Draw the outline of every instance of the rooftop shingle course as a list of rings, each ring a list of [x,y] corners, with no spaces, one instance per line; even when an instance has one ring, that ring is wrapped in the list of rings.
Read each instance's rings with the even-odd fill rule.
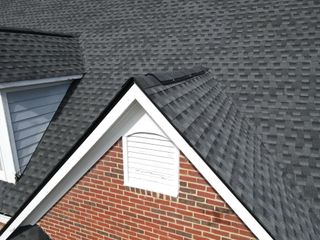
[[[14,189],[0,196],[4,205],[1,211],[12,215],[27,197],[24,193],[32,191],[72,147],[106,106],[127,78],[136,74],[172,70],[201,64],[211,68],[222,89],[233,98],[240,111],[236,111],[229,101],[225,100],[229,107],[215,110],[231,119],[245,114],[255,126],[235,125],[236,129],[227,131],[224,141],[228,141],[228,136],[234,132],[253,142],[248,131],[255,128],[260,133],[265,146],[256,149],[264,154],[269,151],[282,171],[282,176],[290,181],[302,195],[305,202],[312,207],[310,214],[316,219],[320,212],[320,148],[319,144],[320,126],[319,60],[320,54],[320,2],[310,0],[261,0],[211,1],[207,0],[191,1],[157,1],[152,4],[147,1],[88,1],[84,0],[22,1],[2,0],[0,4],[0,24],[10,27],[20,27],[48,31],[78,34],[85,58],[86,75],[68,96],[60,112],[52,122],[28,168]],[[237,144],[226,152],[222,149],[211,150],[198,143],[197,147],[208,154],[215,154],[220,157],[226,154],[234,154]],[[238,181],[231,176],[226,176],[231,181]],[[179,118],[189,113],[186,109]],[[252,148],[248,154],[254,155]],[[186,127],[193,123],[185,122]],[[261,172],[266,168],[260,165]],[[290,227],[287,232],[293,231]],[[287,239],[284,235],[281,239]]]
[[[160,110],[169,120],[181,134],[200,155],[210,167],[223,181],[246,207],[271,234],[276,239],[315,239],[319,236],[316,231],[318,222],[309,216],[310,205],[305,202],[290,180],[283,178],[279,164],[266,147],[259,132],[255,127],[238,108],[234,102],[223,90],[219,81],[214,79],[211,71],[196,77],[192,77],[186,81],[168,85],[158,85],[146,88],[145,92]]]
[[[24,29],[20,29],[0,28],[0,83],[21,81],[26,80],[37,80],[46,78],[63,77],[75,75],[81,75],[84,71],[81,51],[78,39],[79,38],[68,35],[53,33],[38,32]]]

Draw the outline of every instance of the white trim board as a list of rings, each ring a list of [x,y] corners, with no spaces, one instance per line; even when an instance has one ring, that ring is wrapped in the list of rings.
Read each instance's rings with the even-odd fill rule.
[[[57,83],[65,81],[68,81],[80,79],[84,76],[81,74],[79,75],[75,75],[58,77],[48,78],[43,79],[27,80],[0,83],[0,90],[10,90],[13,88],[17,88],[33,86],[38,85],[54,83]]]
[[[16,173],[18,164],[16,156],[15,147],[13,148],[12,142],[11,123],[7,121],[9,115],[10,118],[10,114],[8,113],[7,104],[6,93],[2,92],[0,92],[0,131],[1,135],[0,140],[0,144],[1,150],[0,148],[0,153],[2,157],[0,157],[0,162],[2,159],[2,163],[3,171],[0,172],[0,180],[6,181],[10,183],[15,183],[16,181],[15,175]],[[4,156],[5,158],[6,161],[4,161]]]
[[[0,214],[0,223],[6,224],[11,218],[11,217],[6,215]]]
[[[42,217],[45,209],[49,209],[58,199],[55,194],[49,194],[55,192],[54,190],[63,182],[67,180],[65,177],[73,170],[77,168],[78,163],[84,162],[83,160],[91,154],[90,149],[95,148],[99,145],[94,145],[109,132],[116,132],[118,121],[135,102],[139,103],[142,107],[160,128],[184,154],[217,192],[226,202],[246,225],[259,240],[271,240],[272,238],[269,234],[225,185],[220,179],[207,165],[204,161],[190,145],[186,141],[163,115],[138,86],[134,84],[96,128],[49,181],[13,221],[7,228],[0,237],[0,240],[6,240],[21,224],[26,225],[31,223],[35,223]],[[111,148],[111,143],[118,139],[107,139]],[[47,202],[48,206],[45,206],[44,202]],[[42,207],[42,212],[40,211],[39,207]],[[41,214],[37,213],[39,210]]]

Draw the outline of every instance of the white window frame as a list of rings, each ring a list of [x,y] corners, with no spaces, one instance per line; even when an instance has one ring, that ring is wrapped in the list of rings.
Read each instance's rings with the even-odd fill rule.
[[[124,134],[122,138],[123,158],[124,186],[132,187],[154,192],[155,192],[174,197],[177,197],[179,193],[180,182],[179,181],[180,151],[174,144],[163,132],[150,117],[146,112],[132,127],[129,131]],[[135,134],[139,134],[140,133],[144,133],[148,134],[157,135],[167,139],[173,145],[174,149],[174,155],[173,160],[174,164],[173,166],[174,174],[172,184],[171,186],[167,186],[165,187],[155,183],[150,182],[138,181],[134,181],[129,179],[128,154],[128,137]]]
[[[12,183],[16,183],[16,174],[19,168],[17,153],[14,140],[8,104],[7,100],[7,96],[6,92],[0,92],[0,143],[1,165],[3,169],[0,173],[0,180],[5,181]]]
[[[16,146],[11,122],[11,118],[9,108],[7,97],[7,93],[12,92],[24,91],[24,90],[40,88],[48,87],[62,84],[71,83],[71,81],[77,79],[81,79],[83,75],[75,75],[73,76],[62,77],[43,79],[33,80],[21,81],[10,83],[0,83],[0,149],[0,164],[2,168],[0,171],[0,180],[12,183],[16,183],[16,175],[20,170],[20,166],[17,154]]]

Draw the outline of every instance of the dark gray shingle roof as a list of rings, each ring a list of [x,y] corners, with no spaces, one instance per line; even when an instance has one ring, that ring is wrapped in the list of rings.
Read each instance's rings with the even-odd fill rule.
[[[302,197],[289,179],[283,178],[279,163],[263,144],[262,137],[254,126],[238,108],[234,102],[223,90],[218,81],[214,79],[212,72],[208,72],[181,82],[165,85],[160,84],[153,87],[138,83],[139,86],[147,86],[144,91],[181,134],[200,155],[211,168],[223,181],[229,188],[275,239],[316,239],[320,236],[316,233],[320,221],[309,216],[309,212],[312,206],[304,201]],[[144,78],[144,82],[149,80]]]
[[[80,34],[80,41],[84,51],[87,74],[78,85],[74,85],[59,114],[55,117],[25,173],[16,186],[0,194],[3,205],[0,211],[13,214],[48,173],[63,157],[83,134],[109,102],[127,78],[134,74],[177,69],[179,66],[188,67],[200,64],[210,67],[226,93],[232,96],[242,113],[250,118],[261,133],[266,149],[272,152],[282,169],[284,176],[291,180],[302,194],[306,202],[310,201],[316,216],[320,211],[320,148],[319,144],[320,128],[319,58],[320,54],[320,2],[310,0],[257,0],[213,1],[209,0],[191,1],[157,1],[152,4],[144,1],[98,1],[76,0],[28,1],[2,0],[0,4],[0,25]]]
[[[28,30],[18,29],[0,28],[0,83],[9,82],[14,82],[24,80],[33,80],[56,77],[78,75],[83,73],[83,64],[80,46],[77,37],[53,33],[36,32]]]
[[[37,225],[33,225],[35,226],[29,226],[19,227],[15,232],[8,240],[50,240],[49,236]]]

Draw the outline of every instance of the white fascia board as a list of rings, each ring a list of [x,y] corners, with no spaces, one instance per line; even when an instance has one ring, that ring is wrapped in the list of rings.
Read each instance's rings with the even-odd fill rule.
[[[98,141],[117,121],[133,102],[137,101],[144,109],[159,127],[184,154],[217,192],[226,202],[231,208],[259,240],[271,240],[273,239],[269,234],[220,179],[208,166],[198,154],[186,141],[157,108],[138,86],[134,84],[90,135],[79,147],[66,162],[47,183],[6,229],[0,237],[0,240],[5,240],[13,233],[47,196],[64,178],[77,164],[85,155]]]
[[[5,224],[9,221],[11,217],[6,215],[4,215],[0,213],[0,223]]]
[[[13,88],[17,88],[33,86],[40,85],[44,84],[57,83],[61,82],[75,80],[80,79],[84,76],[81,74],[79,75],[63,76],[59,77],[47,78],[43,79],[27,80],[18,81],[10,82],[0,83],[0,90],[9,90]]]

